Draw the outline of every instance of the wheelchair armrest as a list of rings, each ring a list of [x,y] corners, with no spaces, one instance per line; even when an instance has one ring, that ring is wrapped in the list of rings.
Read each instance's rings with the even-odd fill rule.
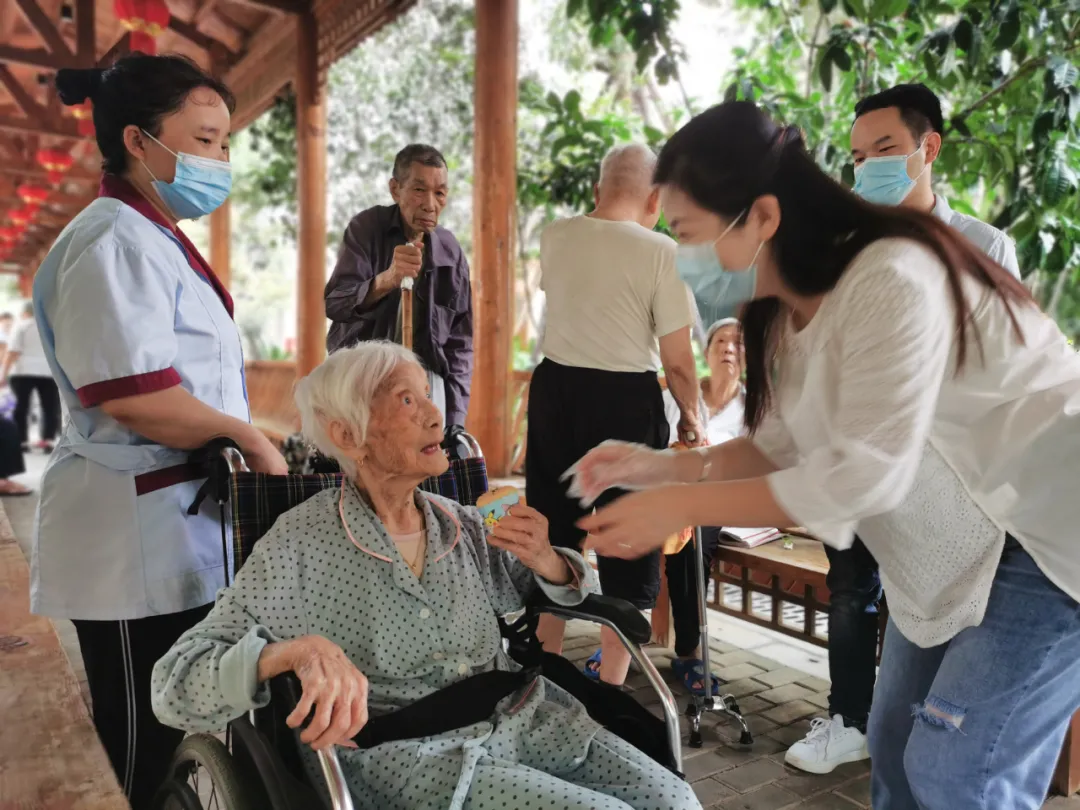
[[[542,591],[537,590],[530,601],[530,606],[535,612],[552,614],[564,619],[579,619],[610,626],[619,631],[630,641],[638,645],[647,644],[651,638],[651,627],[649,622],[641,612],[627,601],[617,598],[592,593],[580,604],[570,607],[554,604]]]
[[[331,810],[354,810],[354,805],[336,750],[332,748],[318,752],[317,756],[325,781],[331,804]],[[274,677],[270,681],[271,703],[278,706],[282,717],[287,716],[299,703],[302,693],[302,686],[298,677],[291,671]],[[314,706],[299,728],[304,729],[311,720],[315,712]]]

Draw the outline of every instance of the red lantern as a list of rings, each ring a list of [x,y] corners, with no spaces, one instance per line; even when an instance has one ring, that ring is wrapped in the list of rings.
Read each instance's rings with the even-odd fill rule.
[[[79,134],[84,137],[89,137],[94,135],[95,131],[93,120],[93,111],[92,102],[88,100],[78,105],[75,105],[72,109],[73,116],[77,119]]]
[[[58,149],[40,149],[36,154],[36,161],[46,170],[49,181],[54,184],[58,184],[62,180],[63,176],[73,165],[74,159],[69,153]]]
[[[23,184],[18,187],[17,194],[24,204],[31,207],[37,207],[44,203],[50,193],[48,189],[27,184]]]
[[[8,226],[0,226],[0,242],[8,244],[18,241],[24,232],[25,228],[21,226],[12,225]]]
[[[29,223],[33,220],[37,212],[36,207],[28,206],[24,206],[23,208],[11,210],[8,215],[9,219],[13,222],[15,226],[20,227],[23,231]]]
[[[131,32],[130,45],[132,51],[138,51],[152,55],[157,53],[156,38],[167,29],[170,19],[170,12],[164,0],[114,0],[114,12],[124,28]]]

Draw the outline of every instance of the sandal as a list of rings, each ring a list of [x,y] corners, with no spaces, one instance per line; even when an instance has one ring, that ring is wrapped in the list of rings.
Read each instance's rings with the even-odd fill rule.
[[[600,672],[602,649],[597,649],[589,658],[586,662],[583,668],[583,674],[591,680],[596,681],[600,681]]]
[[[673,658],[672,663],[672,669],[675,674],[682,682],[685,688],[694,695],[701,697],[706,696],[703,682],[704,676],[704,663],[699,659],[693,659]],[[717,697],[720,693],[720,680],[714,673],[711,677],[712,685],[712,695]]]

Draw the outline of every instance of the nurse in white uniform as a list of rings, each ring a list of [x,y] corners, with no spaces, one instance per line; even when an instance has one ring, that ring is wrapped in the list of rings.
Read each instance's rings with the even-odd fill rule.
[[[249,422],[240,339],[232,318],[232,300],[176,223],[208,214],[226,199],[231,186],[228,146],[233,99],[227,88],[184,58],[134,55],[105,70],[61,70],[55,81],[65,104],[93,100],[96,135],[105,168],[99,196],[64,229],[37,272],[32,296],[45,352],[70,416],[43,477],[32,560],[31,607],[35,613],[74,621],[88,678],[96,727],[118,778],[135,810],[148,808],[182,734],[158,724],[150,707],[150,669],[178,638],[206,614],[224,580],[220,529],[209,507],[193,517],[185,514],[202,482],[187,462],[189,451],[220,435],[235,439],[255,469],[284,474],[287,466],[277,450]]]
[[[631,556],[656,547],[683,525],[804,526],[834,548],[850,548],[856,531],[879,564],[891,614],[868,729],[874,810],[1037,810],[1044,801],[1070,717],[1080,705],[1080,372],[1080,357],[1015,277],[932,214],[869,204],[826,176],[807,153],[798,130],[778,127],[752,104],[735,101],[704,112],[669,139],[659,158],[656,176],[668,221],[680,242],[677,268],[699,298],[743,303],[747,420],[751,435],[696,453],[669,454],[627,445],[597,448],[578,463],[571,489],[588,501],[608,486],[650,490],[626,496],[580,522],[599,553]]]

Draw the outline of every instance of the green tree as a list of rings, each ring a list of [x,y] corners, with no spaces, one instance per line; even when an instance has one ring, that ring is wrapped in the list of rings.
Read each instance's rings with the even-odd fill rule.
[[[778,119],[802,128],[821,166],[850,183],[854,178],[847,145],[855,101],[865,95],[906,80],[924,82],[942,97],[948,115],[944,149],[935,166],[936,179],[958,210],[979,216],[1006,230],[1017,242],[1021,268],[1042,304],[1075,334],[1076,318],[1065,314],[1080,289],[1080,197],[1077,193],[1080,168],[1080,72],[1076,65],[1080,43],[1080,0],[1047,4],[1038,0],[821,0],[814,4],[792,0],[738,0],[738,4],[760,33],[753,47],[736,53],[737,67],[723,87],[725,99],[750,99],[762,104]]]

